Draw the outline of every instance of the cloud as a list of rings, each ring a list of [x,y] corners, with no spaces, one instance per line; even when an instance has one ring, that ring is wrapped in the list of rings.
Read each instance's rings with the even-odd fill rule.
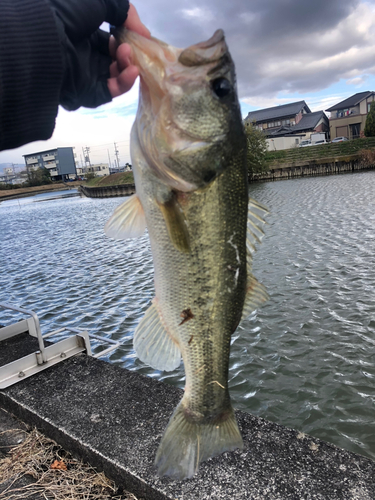
[[[199,7],[193,7],[195,8],[187,9],[182,9],[181,12],[183,17],[196,23],[200,24],[204,23],[211,22],[215,19],[215,17],[214,13],[209,10],[205,8]]]
[[[359,87],[363,86],[368,79],[368,77],[367,75],[363,75],[363,76],[350,79],[345,82],[349,85],[353,85],[357,87]]]
[[[302,0],[230,0],[202,0],[198,2],[182,0],[178,3],[178,8],[172,9],[169,0],[160,0],[156,6],[154,1],[143,0],[137,7],[144,21],[156,36],[173,45],[185,47],[209,38],[217,28],[223,28],[236,68],[240,97],[262,101],[276,97],[280,93],[313,92],[327,88],[336,82],[360,77],[364,73],[375,74],[374,58],[375,48],[375,8],[373,2],[333,0],[317,0],[313,2]]]
[[[184,48],[210,38],[218,28],[222,28],[236,66],[238,90],[244,109],[262,108],[304,99],[313,110],[324,109],[359,91],[370,90],[375,81],[375,2],[362,0],[275,0],[181,0],[174,2],[167,0],[141,0],[136,6],[142,20],[150,29],[153,35],[170,44]],[[73,113],[59,112],[55,133],[49,141],[33,143],[13,151],[0,154],[0,162],[22,162],[22,154],[57,146],[72,145],[79,151],[84,146],[89,146],[101,162],[108,158],[107,150],[114,151],[113,141],[121,146],[120,157],[129,162],[129,133],[136,111],[138,97],[137,84],[130,92],[95,110],[81,109]]]

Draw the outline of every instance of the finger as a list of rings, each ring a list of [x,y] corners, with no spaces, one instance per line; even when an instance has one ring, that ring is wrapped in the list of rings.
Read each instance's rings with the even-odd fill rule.
[[[135,66],[128,66],[125,70],[120,73],[118,77],[111,78],[107,80],[108,85],[108,89],[112,97],[113,98],[123,94],[129,91],[132,87],[135,81],[139,74],[139,69]]]
[[[117,61],[113,61],[110,66],[109,68],[110,72],[110,77],[112,78],[116,78],[119,76],[120,72],[118,68]]]
[[[134,31],[147,38],[151,37],[150,31],[146,27],[141,21],[138,14],[136,9],[133,4],[130,3],[128,14],[127,18],[125,22],[125,27],[129,29],[130,30]]]
[[[114,36],[110,36],[109,41],[109,53],[113,60],[117,59],[116,58],[116,53],[118,45],[118,44]]]
[[[118,46],[115,59],[116,59],[120,72],[124,70],[127,67],[132,65],[131,56],[132,58],[132,50],[129,44],[125,43],[123,43]]]

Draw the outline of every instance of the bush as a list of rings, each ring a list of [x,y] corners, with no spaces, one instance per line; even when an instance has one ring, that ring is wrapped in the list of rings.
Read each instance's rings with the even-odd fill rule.
[[[248,171],[249,175],[253,175],[253,174],[268,170],[265,159],[267,151],[267,145],[266,136],[263,131],[256,128],[253,123],[246,123],[245,128],[245,132],[247,140],[247,157]]]
[[[360,160],[360,162],[364,165],[368,167],[374,167],[375,165],[375,149],[364,149],[359,152]]]
[[[89,172],[85,174],[85,180],[88,182],[93,179],[96,178],[96,173],[94,172]]]
[[[374,100],[371,104],[369,113],[368,113],[364,130],[364,133],[366,137],[371,137],[375,136],[375,102]]]

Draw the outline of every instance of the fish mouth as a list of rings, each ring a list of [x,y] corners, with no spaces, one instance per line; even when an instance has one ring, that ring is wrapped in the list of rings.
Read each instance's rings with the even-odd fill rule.
[[[181,52],[178,59],[181,64],[188,67],[199,66],[219,62],[224,58],[227,53],[227,49],[223,30],[218,29],[210,39],[204,42],[201,42],[185,49]]]
[[[155,38],[148,39],[132,31],[124,29],[120,29],[115,32],[116,39],[121,43],[125,42],[131,45],[132,51],[132,63],[138,67],[140,75],[141,94],[143,99],[151,108],[152,115],[156,115],[159,112],[161,103],[167,92],[166,81],[168,74],[173,68],[177,64],[179,56],[182,50],[167,44]]]
[[[139,68],[142,91],[142,95],[148,95],[154,116],[159,112],[161,103],[166,94],[171,90],[171,84],[177,87],[180,83],[182,87],[186,81],[195,77],[191,75],[191,68],[196,68],[206,65],[210,66],[206,73],[214,74],[223,64],[228,62],[228,53],[223,30],[218,29],[209,40],[195,44],[185,49],[174,47],[154,37],[150,39],[144,37],[135,32],[123,28],[115,30],[115,35],[118,42],[131,44],[132,50],[132,63]]]

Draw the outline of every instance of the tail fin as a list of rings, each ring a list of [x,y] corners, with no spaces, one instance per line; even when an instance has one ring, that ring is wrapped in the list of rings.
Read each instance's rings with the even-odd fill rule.
[[[188,420],[183,407],[180,402],[171,418],[165,431],[156,455],[155,462],[160,476],[166,475],[180,480],[193,476],[197,470],[200,462],[224,452],[243,447],[243,441],[235,417],[234,412],[231,407],[226,411],[225,419],[215,419],[210,422],[199,423]]]

